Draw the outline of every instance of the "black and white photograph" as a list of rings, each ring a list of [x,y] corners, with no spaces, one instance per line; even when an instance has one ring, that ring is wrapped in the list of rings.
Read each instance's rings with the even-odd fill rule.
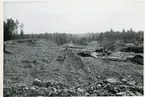
[[[85,97],[110,96],[144,96],[144,42],[145,20],[145,0],[35,0],[3,0],[3,66],[3,97],[48,97],[52,96],[73,97],[81,96]]]

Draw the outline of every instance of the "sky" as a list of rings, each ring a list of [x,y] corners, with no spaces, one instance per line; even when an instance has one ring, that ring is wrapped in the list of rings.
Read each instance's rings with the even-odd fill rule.
[[[128,29],[132,28],[135,31],[141,30],[145,31],[145,0],[52,0],[47,1],[45,0],[39,0],[35,1],[27,0],[4,0],[4,6],[3,4],[4,14],[3,16],[4,20],[5,20],[9,18],[13,18],[14,20],[18,19],[20,23],[24,23],[24,33],[43,33],[47,32],[50,33],[54,32],[77,33],[99,32],[107,31],[111,29],[111,28],[116,31],[122,31],[123,27],[124,29]]]

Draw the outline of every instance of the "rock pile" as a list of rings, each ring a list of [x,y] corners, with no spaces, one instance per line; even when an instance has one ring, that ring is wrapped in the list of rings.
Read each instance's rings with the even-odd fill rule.
[[[28,87],[28,86],[21,84],[23,85],[15,85],[11,87],[5,88],[4,89],[4,96],[22,96],[26,97],[31,96],[66,96],[142,96],[143,94],[143,86],[139,86],[135,81],[127,81],[126,79],[122,79],[120,82],[118,79],[112,78],[108,78],[108,79],[85,86],[70,87],[62,82],[56,82],[48,81],[42,82],[42,81],[38,79],[34,79],[33,83],[32,85]]]

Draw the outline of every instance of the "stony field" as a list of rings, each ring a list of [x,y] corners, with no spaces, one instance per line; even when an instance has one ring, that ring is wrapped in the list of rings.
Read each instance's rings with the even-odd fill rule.
[[[101,96],[125,96],[123,95],[130,96],[139,96],[143,95],[143,65],[134,62],[128,61],[117,61],[103,60],[99,58],[98,59],[91,57],[83,57],[78,55],[78,53],[81,49],[77,50],[74,48],[69,49],[62,46],[58,46],[50,41],[41,39],[41,40],[35,39],[37,40],[31,40],[27,39],[25,40],[20,40],[10,41],[6,42],[6,47],[7,53],[4,53],[4,96],[7,97],[14,96],[20,97],[37,96],[41,97],[46,96]]]

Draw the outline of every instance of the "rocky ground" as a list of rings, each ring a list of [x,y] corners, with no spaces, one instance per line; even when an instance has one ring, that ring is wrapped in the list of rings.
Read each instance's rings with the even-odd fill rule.
[[[4,97],[15,96],[19,97],[26,96],[24,97],[33,96],[37,96],[41,97],[46,96],[106,96],[125,96],[123,95],[129,96],[133,96],[137,95],[138,96],[143,95],[143,65],[129,61],[121,62],[117,61],[113,61],[98,59],[90,57],[83,57],[78,55],[78,50],[69,49],[58,46],[51,42],[47,40],[17,40],[13,41],[6,42],[6,49],[7,51],[4,55]]]
[[[38,79],[34,79],[32,85],[28,86],[23,84],[15,85],[11,87],[7,88],[4,88],[4,96],[18,96],[16,97],[24,96],[26,97],[31,96],[43,97],[44,96],[142,96],[143,94],[143,86],[138,86],[136,82],[134,81],[129,81],[126,79],[122,79],[121,81],[117,79],[110,77],[112,78],[108,78],[108,79],[93,83],[92,83],[88,85],[73,87],[71,87],[67,85],[62,82],[58,81],[60,82],[44,81],[42,81]]]

